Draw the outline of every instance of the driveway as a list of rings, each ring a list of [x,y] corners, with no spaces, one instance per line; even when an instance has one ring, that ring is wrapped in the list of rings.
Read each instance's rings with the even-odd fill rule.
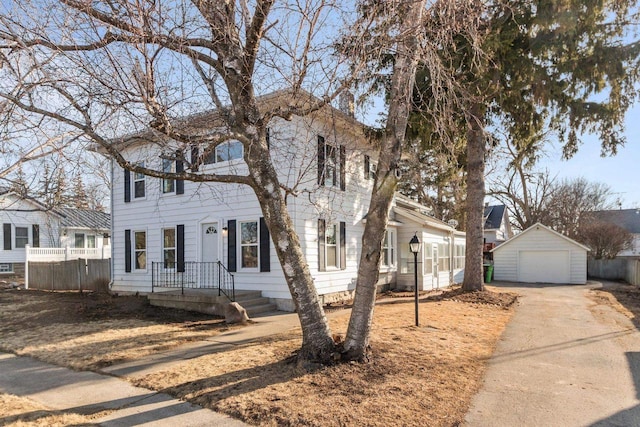
[[[640,426],[640,333],[629,319],[611,307],[594,304],[587,296],[590,289],[603,286],[599,283],[591,282],[585,286],[501,284],[495,286],[521,294],[520,302],[490,362],[483,387],[474,399],[466,420],[466,426]],[[596,316],[589,307],[596,307]]]

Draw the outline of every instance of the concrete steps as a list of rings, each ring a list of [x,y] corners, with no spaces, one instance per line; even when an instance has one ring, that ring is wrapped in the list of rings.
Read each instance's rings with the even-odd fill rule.
[[[179,291],[155,292],[147,295],[151,305],[163,307],[175,308],[185,310],[220,316],[224,316],[224,306],[229,303],[229,299],[225,295],[219,296],[217,290],[197,289],[185,289],[183,294]],[[269,302],[268,298],[262,297],[261,291],[240,291],[236,290],[235,299],[246,310],[249,317],[268,312],[276,311],[277,309],[275,304]]]

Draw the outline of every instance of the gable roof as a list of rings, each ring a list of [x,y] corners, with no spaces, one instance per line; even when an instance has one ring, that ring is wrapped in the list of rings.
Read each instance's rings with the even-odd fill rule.
[[[570,243],[579,247],[587,251],[591,251],[590,248],[562,234],[555,231],[539,222],[538,222],[522,232],[507,240],[503,243],[491,250],[491,252],[497,251],[502,249],[507,246],[514,241],[521,238],[526,235],[533,230],[539,229],[541,228],[565,240]]]
[[[595,218],[601,221],[614,224],[619,226],[634,234],[640,234],[640,209],[622,209],[620,210],[609,210],[595,211],[591,213]]]
[[[71,208],[57,208],[56,211],[62,216],[61,223],[62,227],[79,228],[85,228],[97,230],[109,230],[111,221],[110,214],[95,210],[86,210]]]
[[[485,206],[484,211],[484,216],[485,220],[484,227],[485,230],[494,229],[498,229],[501,227],[502,221],[506,207],[505,205],[495,205],[493,206]]]
[[[298,89],[294,91],[290,89],[281,89],[256,97],[257,105],[265,107],[296,107],[302,109],[307,108],[317,102],[323,102],[320,98],[303,89]],[[211,109],[171,119],[172,125],[182,131],[190,131],[202,135],[209,134],[213,128],[226,126],[224,118],[219,109]],[[360,122],[353,116],[335,107],[330,102],[311,112],[308,116],[327,116],[335,123],[341,124],[343,128],[355,134],[364,136],[365,129],[369,127]],[[135,131],[113,138],[110,142],[115,146],[128,146],[155,141],[168,141],[168,137],[155,129],[149,127]],[[105,148],[96,143],[91,146],[90,150],[106,154]]]

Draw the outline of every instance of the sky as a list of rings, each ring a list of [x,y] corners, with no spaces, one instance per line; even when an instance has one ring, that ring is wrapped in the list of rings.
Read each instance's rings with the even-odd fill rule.
[[[637,104],[627,112],[625,123],[625,134],[627,142],[625,146],[619,148],[617,155],[604,158],[600,156],[600,142],[596,135],[588,135],[583,137],[583,143],[574,157],[567,161],[561,160],[562,154],[561,146],[557,144],[548,146],[546,157],[539,162],[541,169],[548,168],[551,173],[561,179],[583,177],[591,182],[600,182],[610,186],[614,199],[621,199],[621,209],[640,208],[640,104]]]

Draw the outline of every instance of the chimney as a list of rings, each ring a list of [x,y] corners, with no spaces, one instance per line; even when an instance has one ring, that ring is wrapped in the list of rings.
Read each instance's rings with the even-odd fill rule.
[[[339,109],[344,113],[351,117],[354,117],[355,108],[355,104],[354,95],[349,91],[344,90],[339,96]]]

